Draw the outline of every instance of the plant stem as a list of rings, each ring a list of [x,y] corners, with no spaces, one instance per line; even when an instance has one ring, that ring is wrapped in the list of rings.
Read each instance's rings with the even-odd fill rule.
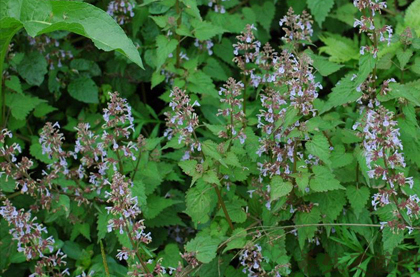
[[[106,260],[106,256],[104,248],[102,241],[103,240],[98,241],[100,242],[101,253],[104,267],[105,271],[107,277],[110,277],[109,268]]]
[[[147,274],[150,274],[150,272],[146,264],[141,257],[137,250],[136,244],[135,243],[132,237],[128,228],[128,222],[126,221],[125,229],[129,238],[130,242],[132,245],[133,249],[136,249],[135,253],[142,266],[144,270]]]
[[[180,66],[180,44],[181,38],[179,34],[176,34],[176,36],[177,42],[178,40],[176,51],[176,68],[178,69]],[[175,6],[176,12],[178,16],[177,23],[177,28],[179,28],[182,22],[182,17],[179,0],[176,0]],[[175,32],[176,33],[176,29]]]
[[[221,206],[225,216],[232,231],[234,230],[234,227],[231,219],[229,215],[226,207],[221,195],[221,193],[217,185],[214,185],[215,190],[218,197],[219,203]]]

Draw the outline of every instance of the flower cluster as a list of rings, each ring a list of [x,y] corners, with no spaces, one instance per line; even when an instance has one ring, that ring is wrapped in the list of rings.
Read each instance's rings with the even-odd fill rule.
[[[297,43],[302,43],[299,41],[311,41],[310,37],[313,35],[312,23],[313,23],[311,15],[304,11],[303,10],[302,15],[295,14],[293,9],[294,8],[290,7],[286,15],[281,19],[279,23],[280,27],[282,27],[285,34],[282,38],[285,42],[290,43],[296,44]]]
[[[44,238],[43,234],[48,234],[47,229],[41,224],[35,222],[37,218],[32,216],[29,211],[25,212],[23,209],[17,210],[8,199],[3,201],[3,206],[0,207],[0,214],[12,227],[9,231],[13,238],[13,240],[17,241],[17,252],[23,252],[27,260],[29,260],[44,256],[44,253],[47,249],[51,254],[53,250],[55,241],[52,236]]]
[[[244,267],[243,272],[246,273],[248,272],[248,276],[250,277],[265,276],[265,272],[261,264],[263,260],[263,257],[261,252],[262,248],[257,244],[253,245],[247,245],[242,251],[239,257],[240,263]]]
[[[367,34],[374,44],[373,46],[362,46],[360,50],[360,54],[364,55],[366,51],[370,53],[375,57],[375,59],[379,50],[377,44],[379,36],[379,41],[384,42],[386,41],[388,46],[390,45],[392,37],[393,31],[391,26],[384,26],[380,28],[376,27],[374,18],[377,12],[381,14],[381,11],[387,7],[386,2],[378,2],[378,0],[354,0],[352,4],[361,11],[367,11],[369,15],[362,15],[360,19],[355,19],[354,28],[359,27],[359,32],[362,33],[363,32]]]
[[[67,50],[59,49],[60,43],[58,40],[51,38],[46,35],[42,35],[40,36],[32,37],[28,36],[29,44],[37,49],[41,53],[46,53],[45,57],[49,65],[49,70],[54,70],[56,66],[60,69],[63,65],[63,63],[73,58],[72,52]]]
[[[67,268],[62,271],[61,271],[60,267],[64,266],[68,263],[64,260],[67,256],[60,250],[59,249],[56,253],[50,256],[44,256],[41,260],[37,261],[34,272],[33,274],[29,275],[29,277],[41,277],[45,276],[48,272],[48,276],[57,277],[70,276],[70,272],[69,272],[68,268]]]
[[[115,19],[119,25],[123,25],[131,20],[134,16],[134,4],[130,2],[132,1],[126,0],[112,0],[108,5],[107,13]]]
[[[147,244],[151,242],[151,238],[150,233],[144,233],[145,227],[142,220],[136,222],[136,218],[141,214],[138,204],[137,197],[132,196],[130,188],[133,185],[128,181],[126,181],[123,175],[116,171],[113,176],[112,183],[107,182],[110,186],[110,191],[105,191],[105,196],[107,199],[107,203],[111,203],[114,205],[106,207],[107,212],[117,217],[116,218],[110,219],[107,227],[109,232],[116,230],[121,234],[128,231],[130,236],[134,238],[139,242]],[[127,248],[119,251],[117,256],[120,260],[124,258],[127,260],[130,252]],[[133,228],[130,231],[129,228]]]
[[[103,110],[104,112],[103,117],[105,121],[103,128],[113,128],[114,136],[123,136],[128,138],[130,134],[130,129],[134,132],[134,119],[132,115],[131,108],[128,104],[126,99],[119,97],[118,91],[113,93],[109,93],[110,97],[107,108]],[[110,143],[106,139],[111,137],[105,135],[104,143]],[[127,124],[128,122],[129,126],[125,127],[118,126]]]
[[[414,182],[413,177],[406,177],[403,170],[406,166],[403,154],[400,152],[403,148],[400,138],[399,130],[397,127],[397,122],[393,119],[394,114],[378,103],[379,107],[376,110],[372,109],[367,109],[363,126],[363,132],[359,135],[364,137],[363,147],[367,165],[369,169],[368,176],[373,179],[377,179],[385,181],[388,186],[380,190],[373,197],[372,204],[376,210],[377,205],[384,206],[393,203],[398,204],[396,197],[398,194],[398,188],[407,185],[413,189]],[[406,209],[407,216],[418,216],[419,212],[419,203],[417,195],[411,195],[409,199],[399,204],[400,209]],[[355,130],[359,124],[357,123],[353,127]]]
[[[246,75],[250,75],[254,70],[247,68],[247,64],[251,64],[255,61],[259,54],[261,46],[261,42],[255,39],[254,35],[253,30],[256,30],[255,26],[247,24],[245,31],[240,34],[237,38],[238,42],[233,45],[234,49],[234,54],[235,56],[233,60],[238,66],[242,71],[242,73]]]
[[[209,55],[211,56],[213,53],[212,47],[214,46],[213,42],[210,40],[201,41],[197,39],[196,38],[194,45],[195,46],[200,50],[206,49]]]
[[[183,141],[185,141],[185,144],[190,147],[190,150],[187,150],[184,156],[184,159],[189,159],[190,152],[194,152],[195,149],[201,152],[201,145],[195,137],[195,129],[199,125],[198,117],[194,109],[195,106],[200,106],[196,100],[193,104],[190,104],[191,101],[187,93],[176,86],[172,91],[170,95],[172,101],[170,102],[169,106],[171,107],[172,111],[164,113],[166,117],[166,124],[167,128],[164,133],[164,136],[170,139],[176,135],[179,135],[178,140],[179,145]]]
[[[222,96],[220,102],[227,107],[223,109],[218,109],[217,115],[225,117],[227,120],[226,131],[220,131],[219,137],[229,139],[239,139],[240,143],[243,144],[246,138],[245,132],[243,126],[244,121],[245,123],[245,115],[242,108],[243,102],[243,98],[237,98],[242,96],[242,92],[244,88],[243,82],[236,82],[233,78],[229,78],[225,85],[220,89],[218,94]]]
[[[181,257],[193,268],[197,267],[199,264],[199,262],[196,257],[196,253],[194,252],[188,252],[181,254]]]

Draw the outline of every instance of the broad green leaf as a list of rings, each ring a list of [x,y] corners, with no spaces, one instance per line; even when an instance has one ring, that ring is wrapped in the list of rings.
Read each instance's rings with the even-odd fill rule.
[[[382,238],[384,254],[387,255],[391,256],[393,254],[393,250],[404,240],[404,233],[403,231],[395,232],[390,228],[386,226],[383,231],[382,234]]]
[[[271,200],[276,200],[288,194],[292,191],[293,187],[293,186],[290,182],[286,182],[279,176],[275,176],[271,179],[270,188],[270,192]]]
[[[329,143],[326,137],[321,133],[317,133],[312,139],[312,140],[307,143],[305,145],[308,152],[317,157],[327,165],[329,166],[331,165]]]
[[[201,20],[201,17],[200,12],[197,6],[197,1],[195,0],[180,0],[180,2],[184,3],[185,7],[185,9],[184,11],[188,14],[200,20]]]
[[[311,52],[308,53],[310,57],[313,61],[313,65],[316,70],[323,76],[328,76],[337,71],[341,69],[344,65],[340,65],[336,63],[331,62],[325,57],[320,56],[315,54]]]
[[[247,215],[243,207],[247,204],[244,200],[243,200],[236,197],[230,201],[226,202],[225,203],[226,208],[229,215],[232,221],[238,223],[242,223],[246,221],[247,217]],[[225,217],[225,215],[222,209],[220,209],[217,214],[218,216]]]
[[[203,68],[203,71],[215,80],[219,81],[223,81],[227,80],[229,76],[226,73],[223,68],[217,60],[213,58],[209,58],[206,63],[208,64]]]
[[[210,169],[212,170],[209,170],[203,174],[203,180],[208,183],[211,184],[215,184],[219,186],[221,185],[221,184],[217,175],[216,171],[214,169]]]
[[[156,58],[156,68],[159,69],[165,62],[168,58],[169,55],[174,52],[176,48],[178,43],[176,39],[171,39],[169,40],[166,36],[162,35],[160,35],[156,38],[156,42],[157,48],[156,53],[157,57]]]
[[[333,18],[335,18],[343,22],[352,27],[353,27],[356,16],[355,14],[358,12],[357,8],[352,4],[354,3],[346,3],[346,4],[338,6],[335,12],[335,14],[330,14],[329,16]]]
[[[358,217],[366,205],[370,197],[370,193],[368,188],[365,186],[358,187],[354,186],[348,186],[346,189],[346,194],[349,201],[357,217]]]
[[[388,86],[391,88],[391,91],[385,95],[379,95],[378,98],[381,101],[387,101],[391,99],[405,98],[416,106],[420,106],[420,99],[418,96],[418,92],[420,88],[420,83],[418,82],[413,82],[409,83],[403,84],[396,83],[392,83]]]
[[[405,51],[401,48],[399,48],[396,53],[396,56],[399,62],[401,70],[402,69],[404,69],[407,64],[412,56],[413,56],[413,51],[410,49],[406,49]]]
[[[22,91],[22,87],[20,81],[18,77],[13,75],[14,76],[10,76],[10,78],[5,81],[5,85],[10,89],[16,92],[20,93],[24,92]]]
[[[195,252],[198,260],[203,263],[208,263],[215,258],[219,240],[209,237],[196,237],[187,243],[185,246],[186,251],[191,252]]]
[[[271,25],[274,18],[275,12],[276,10],[274,5],[273,2],[269,1],[261,1],[264,2],[262,6],[256,4],[251,6],[252,9],[255,13],[257,22],[267,31],[269,31]]]
[[[334,4],[334,0],[307,0],[307,3],[310,10],[316,21],[320,27],[331,10]]]
[[[114,19],[101,9],[87,3],[75,1],[58,1],[36,0],[3,0],[0,6],[0,25],[2,29],[1,34],[0,45],[2,49],[1,57],[4,57],[3,50],[7,50],[4,45],[20,28],[24,28],[28,33],[32,37],[45,33],[61,30],[73,32],[91,39],[97,48],[107,51],[114,50],[124,55],[129,59],[141,67],[143,67],[139,53],[134,45]]]
[[[374,69],[375,65],[376,62],[374,56],[369,53],[365,53],[365,55],[362,55],[359,60],[359,71],[355,80],[353,81],[358,85],[365,81],[368,76],[372,71]]]
[[[340,145],[335,146],[331,154],[331,164],[332,168],[338,168],[346,166],[350,164],[353,160],[353,156],[351,153],[347,153],[345,152],[345,148],[342,144],[338,144]]]
[[[353,59],[356,60],[359,58],[359,52],[358,48],[357,43],[348,38],[344,37],[340,35],[336,34],[325,33],[324,35],[319,37],[322,42],[326,45],[319,48],[320,52],[322,53],[324,52],[330,55],[330,61],[339,63],[348,61]]]
[[[419,18],[420,10],[420,0],[416,0],[406,9],[405,18],[404,16],[405,25],[414,29],[417,34],[417,36],[420,36],[420,16]]]
[[[33,113],[35,117],[39,117],[37,118],[43,117],[52,112],[57,110],[58,109],[46,103],[41,103],[35,107],[34,113]]]
[[[148,207],[143,210],[144,217],[147,219],[152,219],[158,215],[161,211],[175,204],[180,203],[180,201],[169,198],[165,198],[160,196],[153,195],[149,195],[147,199],[147,206]]]
[[[226,247],[224,248],[223,253],[227,252],[229,250],[236,249],[240,249],[244,247],[246,243],[246,241],[247,231],[243,228],[236,228],[233,232],[231,236],[227,241]]]
[[[327,167],[323,166],[314,166],[313,169],[315,176],[310,182],[310,187],[313,191],[320,192],[328,191],[330,190],[345,189],[335,177],[333,173]]]
[[[356,101],[358,99],[362,96],[362,92],[356,90],[356,86],[355,82],[353,82],[351,74],[348,74],[340,80],[332,90],[328,97],[328,99],[324,106],[320,112],[320,114],[324,113],[335,107],[340,106],[347,103]]]
[[[68,86],[68,91],[71,96],[75,99],[85,103],[97,103],[99,102],[98,95],[98,88],[93,80],[89,78],[85,77],[80,77],[70,82]]]
[[[97,238],[98,242],[105,237],[108,232],[107,229],[108,221],[111,219],[112,215],[108,214],[106,209],[104,208],[102,208],[100,213],[98,213],[97,218]]]
[[[17,70],[20,75],[29,85],[33,85],[40,86],[44,80],[44,76],[47,72],[47,62],[43,55],[37,51],[35,51],[25,55],[25,57],[22,62],[18,65]]]
[[[315,224],[319,223],[319,222],[321,218],[321,213],[318,207],[313,207],[309,213],[305,212],[298,212],[295,218],[295,224],[298,225],[306,225]],[[299,226],[299,228],[297,228],[298,232],[298,238],[300,247],[303,248],[304,245],[307,240],[313,238],[314,235],[317,228],[316,226]]]
[[[191,22],[193,23],[192,24],[195,29],[194,33],[196,38],[200,40],[206,40],[210,39],[216,35],[222,34],[226,31],[224,29],[207,21],[203,21],[195,20]]]
[[[38,105],[46,100],[42,100],[37,97],[30,96],[29,94],[11,93],[7,93],[6,95],[6,99],[5,104],[9,107],[14,118],[18,119],[19,120],[25,120],[29,113],[30,112]]]
[[[200,181],[196,186],[189,189],[186,194],[186,212],[192,219],[194,223],[198,224],[202,224],[206,223],[210,219],[209,214],[213,211],[216,201],[216,195],[212,187]]]
[[[70,240],[73,241],[74,241],[79,234],[80,234],[90,241],[91,240],[90,235],[90,228],[89,223],[78,223],[74,225],[73,224]]]

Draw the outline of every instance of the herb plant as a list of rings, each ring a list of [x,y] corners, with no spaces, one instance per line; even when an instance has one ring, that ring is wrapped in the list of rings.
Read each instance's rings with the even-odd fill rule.
[[[0,0],[0,70],[2,74],[0,88],[0,272],[1,276],[396,276],[417,276],[420,272],[420,108],[420,1],[394,0],[309,0],[305,1],[279,0],[111,0],[72,1],[58,0]]]

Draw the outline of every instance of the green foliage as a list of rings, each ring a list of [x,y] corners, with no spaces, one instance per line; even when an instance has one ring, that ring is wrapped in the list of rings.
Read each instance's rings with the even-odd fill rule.
[[[279,1],[117,0],[64,1],[60,0],[0,0],[0,70],[2,74],[0,98],[0,271],[2,276],[25,276],[35,273],[43,259],[52,259],[60,248],[66,256],[66,265],[54,265],[41,269],[45,276],[68,269],[72,276],[127,276],[132,273],[143,276],[363,276],[376,275],[407,276],[419,270],[415,260],[420,248],[420,222],[418,218],[420,167],[420,78],[420,1],[392,1],[360,32],[361,17],[373,15],[369,9],[360,10],[350,1],[334,0]],[[42,230],[42,236],[20,244],[13,216],[27,212],[23,220],[35,227],[26,230]],[[22,251],[48,238],[53,246],[29,257]],[[291,6],[297,16],[286,18]],[[115,101],[115,90],[122,99]]]

